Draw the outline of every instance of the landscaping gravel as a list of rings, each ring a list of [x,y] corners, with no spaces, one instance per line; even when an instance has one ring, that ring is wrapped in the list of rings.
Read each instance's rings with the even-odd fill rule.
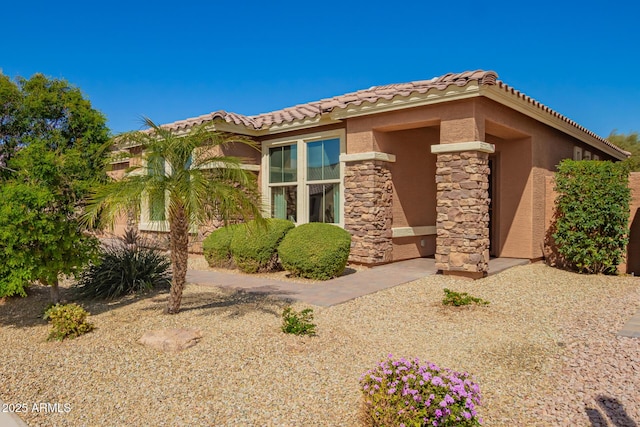
[[[359,426],[360,395],[358,377],[389,354],[431,361],[438,365],[472,373],[481,387],[483,402],[480,412],[487,426],[633,426],[640,422],[640,340],[615,335],[640,306],[640,286],[637,278],[576,275],[536,264],[514,268],[475,282],[434,275],[332,307],[313,307],[318,335],[310,338],[281,333],[281,312],[288,303],[262,295],[207,286],[187,286],[180,314],[170,316],[163,314],[167,297],[166,290],[113,303],[83,303],[97,329],[85,336],[62,342],[46,342],[48,327],[41,318],[49,290],[34,286],[28,298],[0,300],[0,398],[7,404],[27,406],[19,415],[31,426],[207,426]],[[145,332],[165,328],[197,328],[204,336],[198,344],[180,353],[162,353],[136,343]],[[455,308],[441,305],[444,287],[491,301],[490,305]],[[309,305],[294,303],[296,310]]]

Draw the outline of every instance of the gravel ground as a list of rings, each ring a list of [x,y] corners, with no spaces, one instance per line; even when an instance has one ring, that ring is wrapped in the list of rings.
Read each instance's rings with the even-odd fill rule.
[[[86,303],[97,329],[88,335],[59,343],[45,341],[48,327],[40,318],[49,290],[33,287],[28,298],[0,300],[0,397],[6,404],[27,405],[28,411],[20,414],[30,426],[176,426],[180,425],[251,426],[359,426],[359,375],[388,355],[414,357],[475,375],[484,397],[480,412],[487,426],[635,426],[640,420],[640,340],[616,337],[616,333],[640,305],[640,283],[637,278],[575,275],[538,264],[513,268],[475,283],[442,276],[432,276],[332,307],[313,307],[319,334],[314,337],[294,337],[280,332],[281,312],[286,303],[263,296],[212,287],[189,285],[186,290],[181,313],[170,317],[162,313],[167,299],[166,290],[112,304]],[[204,336],[199,344],[179,354],[164,354],[136,343],[144,331],[170,327],[200,328]],[[445,308],[439,303],[445,287],[490,300],[489,307]],[[69,412],[33,411],[34,402],[68,404]],[[298,309],[308,306],[296,303]]]

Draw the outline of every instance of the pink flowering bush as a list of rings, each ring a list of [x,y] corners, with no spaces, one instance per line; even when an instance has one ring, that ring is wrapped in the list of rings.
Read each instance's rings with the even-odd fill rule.
[[[403,427],[446,426],[481,426],[482,420],[477,416],[476,407],[480,405],[480,387],[470,378],[469,374],[456,372],[446,368],[440,368],[432,363],[421,364],[417,358],[412,361],[402,358],[396,361],[390,354],[388,359],[381,362],[374,368],[362,375],[360,383],[364,398],[364,416],[368,426],[399,426]]]

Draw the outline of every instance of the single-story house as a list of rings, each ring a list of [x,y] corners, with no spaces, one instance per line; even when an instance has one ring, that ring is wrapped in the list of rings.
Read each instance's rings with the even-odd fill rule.
[[[628,153],[564,116],[502,82],[495,72],[479,70],[446,75],[428,80],[379,86],[259,115],[247,116],[221,111],[164,125],[176,132],[186,132],[191,126],[207,122],[215,129],[251,136],[261,145],[261,152],[243,151],[235,153],[247,159],[245,167],[258,173],[267,212],[270,216],[290,219],[298,224],[317,221],[337,224],[352,233],[351,262],[372,265],[419,257],[435,256],[437,268],[445,273],[479,277],[486,274],[489,256],[542,259],[548,191],[546,183],[562,158],[622,161]],[[140,228],[150,227],[150,216],[143,211]]]

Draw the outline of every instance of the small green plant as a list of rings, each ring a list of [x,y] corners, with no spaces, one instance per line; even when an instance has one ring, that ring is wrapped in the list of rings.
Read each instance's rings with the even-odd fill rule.
[[[299,312],[295,311],[292,307],[286,307],[283,312],[282,316],[283,322],[282,327],[282,331],[286,333],[298,335],[315,335],[315,330],[316,326],[313,322],[313,311],[310,307]]]
[[[482,305],[488,305],[490,302],[477,297],[474,297],[465,292],[461,293],[444,288],[444,292],[445,296],[442,302],[445,305],[456,306],[461,306],[473,304]]]
[[[332,224],[318,223],[307,223],[299,226],[291,230],[284,238],[280,244],[278,251],[283,267],[293,275],[317,280],[327,280],[338,276],[342,274],[346,266],[350,252],[351,236],[349,232]]]
[[[94,329],[94,325],[85,320],[89,314],[85,309],[74,303],[69,304],[57,304],[48,309],[44,315],[44,319],[51,321],[52,327],[47,340],[56,340],[61,341],[67,338],[74,338],[89,332]]]

